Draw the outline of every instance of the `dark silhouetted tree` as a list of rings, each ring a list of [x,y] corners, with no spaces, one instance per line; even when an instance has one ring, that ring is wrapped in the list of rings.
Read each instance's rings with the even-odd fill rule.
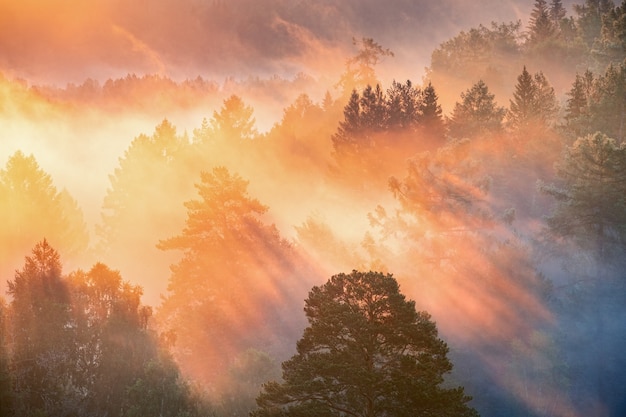
[[[387,119],[387,113],[386,98],[379,84],[376,84],[376,88],[369,85],[364,89],[360,99],[361,119],[361,127],[367,131],[373,133],[380,132],[386,130],[388,124]]]
[[[366,148],[367,145],[362,137],[364,130],[362,127],[360,100],[360,94],[354,89],[351,95],[349,101],[344,108],[344,120],[340,121],[337,131],[331,138],[335,152],[340,154],[353,153],[359,153],[360,148]]]
[[[567,131],[576,137],[592,134],[599,131],[606,134],[621,143],[624,139],[626,130],[626,64],[616,65],[610,64],[604,73],[598,76],[588,71],[582,76],[577,76],[568,95],[570,96],[567,102],[565,118]]]
[[[415,131],[420,115],[420,104],[422,93],[420,89],[413,86],[412,81],[408,80],[404,84],[393,81],[391,86],[387,91],[388,123],[389,129],[396,130]]]
[[[420,126],[426,134],[435,139],[444,140],[445,128],[442,109],[438,101],[439,99],[433,86],[432,83],[429,82],[422,92],[422,97],[418,108],[419,114],[419,118],[418,118]]]
[[[304,415],[333,416],[351,415],[369,417],[384,415],[402,416],[435,415],[477,416],[477,412],[467,405],[470,398],[465,395],[462,387],[448,388],[443,386],[444,377],[453,367],[447,357],[448,347],[438,336],[436,326],[427,312],[416,312],[414,301],[407,301],[400,291],[397,281],[390,275],[372,272],[364,273],[353,271],[352,273],[335,275],[325,285],[313,287],[305,303],[305,311],[309,324],[297,345],[297,354],[283,364],[283,383],[267,382],[257,399],[258,408],[251,415],[256,417],[271,416],[300,416]]]

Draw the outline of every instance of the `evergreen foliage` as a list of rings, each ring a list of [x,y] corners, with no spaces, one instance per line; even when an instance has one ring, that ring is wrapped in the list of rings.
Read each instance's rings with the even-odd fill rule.
[[[364,273],[353,271],[352,273],[335,275],[325,285],[313,287],[305,303],[305,311],[309,324],[297,345],[297,354],[283,364],[283,383],[268,382],[257,400],[259,407],[251,416],[281,416],[318,415],[333,416],[350,415],[371,417],[381,415],[407,416],[412,415],[440,415],[477,416],[476,412],[466,404],[470,400],[461,387],[447,388],[443,387],[444,377],[453,367],[447,357],[448,347],[438,336],[435,324],[426,312],[416,312],[414,302],[406,300],[393,276],[372,272]]]
[[[461,93],[461,102],[456,103],[452,113],[447,122],[448,132],[451,137],[459,139],[475,137],[483,135],[494,135],[503,132],[503,121],[506,111],[503,107],[499,107],[495,101],[495,95],[491,93],[484,81],[480,80],[464,93]]]
[[[591,251],[601,259],[605,260],[613,252],[621,253],[626,227],[626,218],[624,194],[626,189],[626,149],[602,133],[597,133],[579,139],[567,150],[563,161],[558,170],[559,175],[564,181],[564,187],[544,186],[543,190],[555,198],[557,205],[555,210],[547,220],[547,224],[553,234],[574,239],[581,247]]]

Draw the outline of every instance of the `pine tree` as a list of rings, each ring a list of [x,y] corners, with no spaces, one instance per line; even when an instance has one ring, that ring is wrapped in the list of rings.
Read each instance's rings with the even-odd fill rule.
[[[553,88],[549,83],[543,73],[539,72],[532,76],[524,66],[522,73],[518,76],[512,101],[510,99],[510,106],[507,117],[508,124],[514,131],[523,132],[530,128],[535,129],[545,129],[551,127],[555,120],[558,110],[558,102]]]
[[[361,111],[360,115],[361,121],[360,126],[369,132],[381,132],[387,128],[387,117],[386,98],[379,84],[376,84],[375,89],[368,85],[363,91],[360,102],[360,107]]]
[[[563,5],[561,0],[551,0],[549,11],[549,15],[552,22],[555,28],[560,28],[560,24],[562,20],[566,17],[567,13]]]
[[[331,138],[334,149],[337,154],[347,154],[358,153],[363,144],[361,136],[364,130],[362,125],[361,108],[360,104],[361,100],[359,93],[355,90],[353,90],[348,103],[344,108],[344,120],[340,121],[337,132]]]
[[[531,12],[529,24],[530,40],[531,43],[536,44],[540,43],[549,39],[555,34],[555,25],[551,14],[551,10],[548,6],[546,0],[535,0],[534,8]]]
[[[247,193],[248,182],[236,174],[231,174],[225,167],[216,167],[211,172],[201,172],[201,181],[197,186],[199,198],[186,202],[187,216],[185,226],[180,234],[160,241],[157,247],[162,250],[177,250],[183,252],[180,261],[171,266],[172,273],[168,285],[168,293],[158,314],[163,330],[175,332],[177,338],[175,355],[183,370],[204,383],[213,384],[225,371],[238,352],[250,348],[260,348],[262,344],[271,344],[271,339],[291,331],[289,319],[276,317],[286,312],[279,306],[283,303],[291,308],[291,291],[300,287],[291,281],[278,279],[294,272],[292,268],[298,259],[291,245],[283,239],[274,224],[265,224],[262,217],[269,209]],[[272,298],[277,304],[267,304]]]
[[[602,27],[602,20],[605,15],[610,12],[614,5],[613,0],[585,0],[584,4],[581,5],[577,4],[574,5],[574,9],[578,16],[577,15],[576,23],[582,39],[589,48],[592,48],[595,42],[600,38]]]
[[[442,114],[442,109],[438,101],[438,96],[433,85],[429,82],[422,92],[422,99],[419,106],[419,123],[424,130],[430,135],[435,138],[443,139],[445,132],[444,120]]]
[[[416,312],[414,301],[407,301],[400,291],[397,281],[390,274],[355,272],[335,275],[325,285],[313,287],[304,305],[309,324],[297,345],[297,354],[283,364],[283,382],[267,382],[257,399],[258,409],[250,415],[257,417],[302,416],[397,416],[428,415],[468,417],[478,416],[476,411],[467,405],[470,398],[465,395],[462,387],[451,388],[443,385],[444,375],[453,368],[447,356],[448,347],[438,336],[435,324],[427,312]]]
[[[213,116],[210,122],[213,133],[218,140],[231,140],[229,141],[249,140],[254,139],[258,134],[255,125],[256,120],[253,116],[254,111],[252,107],[245,104],[239,96],[235,95],[231,95],[228,99],[224,100],[223,104],[219,112],[214,110]]]
[[[569,97],[566,103],[565,113],[566,129],[576,138],[589,133],[591,122],[590,106],[591,104],[591,93],[595,80],[592,72],[588,70],[583,76],[577,74],[571,89],[567,94]]]
[[[497,106],[494,94],[490,93],[488,88],[484,81],[480,80],[465,92],[461,94],[462,101],[456,103],[452,113],[447,122],[450,137],[460,139],[487,134],[495,134],[501,131],[503,127],[503,121],[506,111],[503,107]]]
[[[71,394],[77,394],[72,389],[72,367],[68,366],[74,346],[72,334],[73,328],[70,324],[71,303],[69,290],[61,275],[61,265],[59,255],[45,239],[34,247],[31,256],[26,257],[23,269],[16,272],[14,280],[8,282],[8,292],[12,299],[10,306],[11,312],[11,332],[13,339],[12,371],[14,376],[15,396],[15,414],[27,416],[42,413],[46,415],[64,415],[66,403],[71,402]]]

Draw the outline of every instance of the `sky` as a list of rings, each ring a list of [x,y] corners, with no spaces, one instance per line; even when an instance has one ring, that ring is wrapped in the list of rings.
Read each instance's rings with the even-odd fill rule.
[[[229,0],[139,0],[130,2],[119,0],[0,0],[0,71],[11,77],[22,78],[32,83],[64,85],[69,82],[80,83],[87,78],[102,80],[124,76],[129,73],[142,74],[158,74],[178,79],[193,78],[199,75],[210,78],[243,77],[253,74],[263,76],[277,74],[286,77],[303,71],[317,77],[343,66],[351,48],[353,38],[370,37],[395,52],[394,71],[415,79],[428,64],[430,53],[439,44],[462,30],[493,21],[526,20],[534,2],[527,0],[487,0],[476,2],[461,0],[424,1],[398,0]],[[571,4],[565,3],[570,12]]]

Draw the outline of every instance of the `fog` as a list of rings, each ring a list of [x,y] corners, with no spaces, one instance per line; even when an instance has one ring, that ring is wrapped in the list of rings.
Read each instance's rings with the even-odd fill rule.
[[[465,384],[479,411],[494,416],[515,404],[535,415],[577,416],[615,406],[618,388],[588,395],[584,383],[561,369],[560,356],[574,363],[580,354],[566,344],[586,339],[567,306],[575,305],[568,291],[584,273],[572,266],[572,258],[595,274],[600,267],[562,240],[550,247],[545,236],[545,220],[555,204],[536,184],[558,181],[555,168],[573,139],[560,134],[571,84],[587,63],[567,67],[544,53],[509,55],[505,47],[490,54],[488,63],[458,60],[444,48],[469,44],[473,28],[507,37],[502,27],[521,22],[514,37],[524,43],[532,1],[439,2],[328,0],[315,2],[282,0],[184,1],[0,1],[0,171],[19,152],[33,157],[59,194],[64,190],[75,200],[75,212],[65,199],[59,216],[81,213],[81,221],[57,224],[52,210],[6,234],[0,266],[2,294],[33,246],[45,236],[60,251],[65,274],[101,261],[144,290],[142,302],[155,308],[154,327],[159,333],[178,331],[172,351],[184,375],[203,386],[216,402],[241,389],[230,373],[253,348],[269,353],[279,362],[291,356],[305,323],[301,308],[309,290],[340,271],[379,270],[395,274],[405,295],[433,316],[456,364],[451,380]],[[560,108],[549,128],[505,129],[474,137],[447,138],[431,126],[373,134],[368,140],[381,147],[342,156],[337,139],[352,89],[362,94],[366,83],[358,57],[368,38],[391,52],[366,63],[387,95],[394,83],[409,80],[422,92],[431,81],[443,111],[441,120],[449,120],[461,98],[479,79],[485,81],[499,106],[509,108],[521,68],[547,76]],[[199,262],[205,272],[197,272],[186,263],[199,253],[190,243],[200,201],[221,201],[215,182],[241,199],[217,225],[226,229]],[[588,311],[585,327],[603,322],[599,349],[616,354],[612,334],[620,334],[610,306]],[[576,370],[603,377],[584,349]],[[89,238],[81,247],[63,232],[83,224]],[[578,296],[589,303],[606,289],[600,285]],[[200,301],[223,297],[222,305],[208,307]],[[228,216],[240,212],[244,230]],[[219,209],[211,206],[210,219],[222,218]],[[612,279],[621,276],[617,267],[605,273]],[[562,3],[572,15],[573,0]],[[216,316],[214,327],[201,320]]]

